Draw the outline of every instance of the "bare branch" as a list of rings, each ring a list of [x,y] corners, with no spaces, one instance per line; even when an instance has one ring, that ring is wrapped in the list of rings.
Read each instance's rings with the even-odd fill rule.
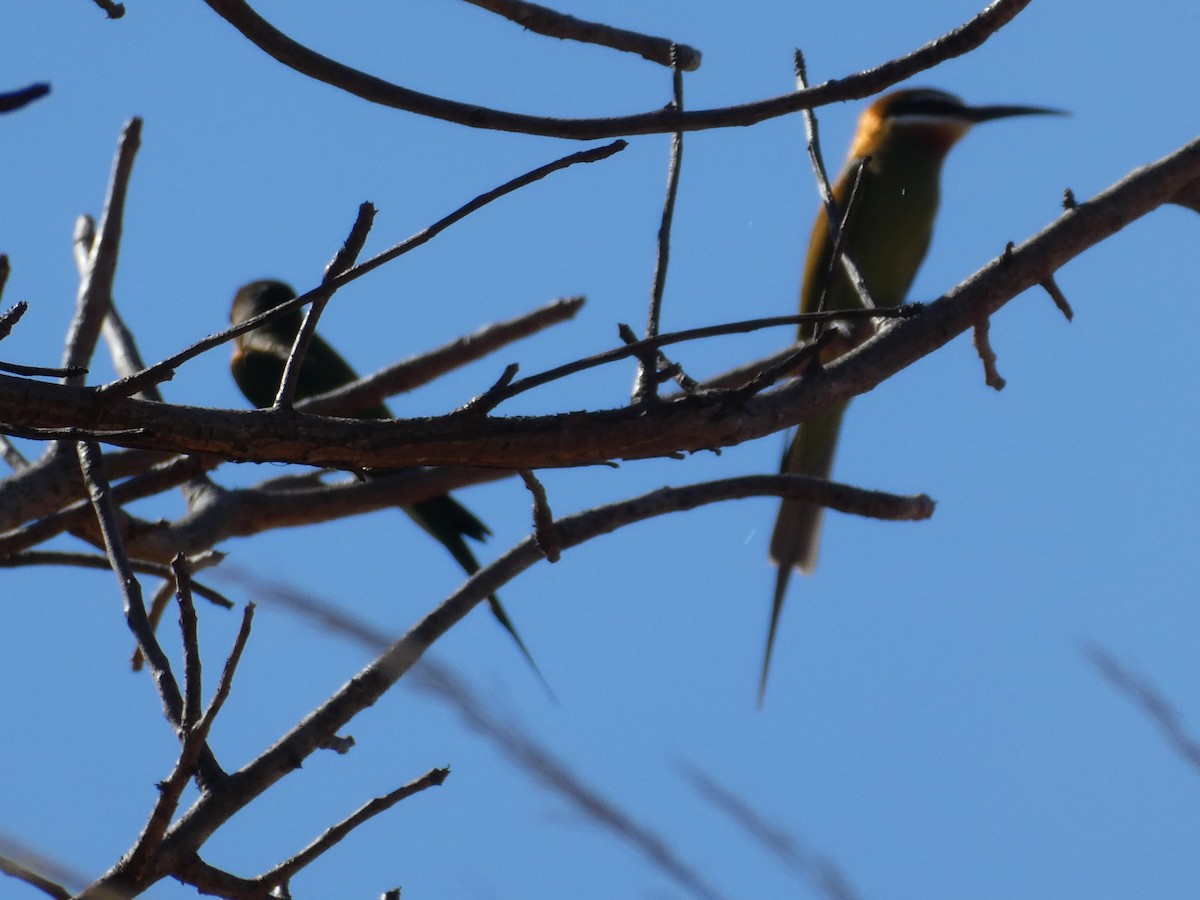
[[[1123,666],[1117,658],[1101,646],[1089,643],[1082,650],[1088,659],[1111,684],[1131,699],[1158,727],[1168,742],[1191,767],[1200,772],[1200,741],[1188,733],[1176,712],[1157,687],[1148,680],[1136,676]]]
[[[1024,9],[1031,0],[995,0],[971,20],[913,52],[871,69],[803,91],[736,106],[682,113],[669,108],[615,117],[563,119],[519,114],[441,98],[398,86],[323,56],[289,38],[252,10],[244,0],[204,0],[206,4],[268,55],[296,71],[377,104],[478,128],[584,140],[749,125],[804,109],[869,96],[931,67],[977,48]]]
[[[0,568],[14,568],[32,566],[74,566],[83,568],[108,570],[112,567],[106,556],[58,551],[30,551],[0,557]],[[167,566],[141,560],[131,560],[130,564],[134,572],[166,579],[171,579],[171,571]],[[218,591],[194,581],[192,587],[195,593],[214,605],[229,609],[235,604]],[[224,555],[211,551],[203,556],[190,558],[189,563],[195,567],[212,565]]]
[[[431,787],[442,785],[451,772],[448,768],[435,768],[409,783],[385,795],[372,800],[348,817],[330,828],[299,853],[260,876],[255,880],[265,886],[271,888],[290,879],[346,837],[355,828],[389,809],[397,803]]]
[[[123,17],[125,13],[125,9],[124,4],[113,0],[93,0],[98,7],[104,11],[109,19],[118,19]]]
[[[483,327],[472,334],[455,340],[441,347],[389,366],[335,391],[307,399],[296,406],[297,410],[318,414],[333,414],[350,415],[376,405],[394,394],[415,389],[452,370],[483,357],[501,347],[573,317],[584,304],[584,298],[576,296],[557,300],[515,318]]]
[[[91,358],[106,315],[109,311],[123,225],[124,205],[133,164],[140,142],[142,119],[135,117],[127,122],[121,134],[97,238],[91,252],[86,274],[81,279],[76,312],[69,329],[62,364],[64,368],[86,366]],[[71,375],[64,380],[67,385],[79,385],[83,383],[82,375]]]
[[[70,900],[72,893],[60,885],[29,868],[17,860],[5,855],[0,854],[0,872],[39,890],[56,900]]]
[[[696,767],[684,763],[681,769],[698,792],[726,814],[789,868],[811,880],[816,890],[829,900],[855,900],[858,896],[839,867],[821,854],[806,848],[800,840],[780,827],[767,822],[758,811],[752,808],[742,799]]]
[[[608,145],[571,154],[526,173],[476,197],[447,216],[389,249],[325,283],[320,287],[277,307],[200,341],[173,356],[146,369],[134,376],[103,386],[99,392],[110,397],[124,397],[141,390],[144,385],[169,379],[178,366],[212,348],[250,331],[289,311],[301,308],[326,292],[331,293],[380,266],[424,244],[452,225],[497,199],[535,182],[557,171],[576,164],[600,161],[624,149],[625,141],[617,141]]]
[[[872,388],[966,330],[1076,256],[1173,197],[1182,185],[1200,177],[1200,143],[1198,139],[1158,162],[1133,172],[1094,198],[1067,212],[1005,257],[997,258],[912,318],[883,329],[862,346],[825,367],[819,377],[804,377],[741,402],[738,416],[719,415],[727,398],[720,394],[689,397],[644,407],[580,414],[468,420],[453,414],[432,419],[353,422],[292,414],[285,421],[270,411],[187,409],[185,414],[163,405],[109,396],[97,405],[91,391],[0,376],[0,421],[23,421],[31,427],[56,428],[87,421],[95,430],[135,428],[140,431],[112,438],[112,442],[132,447],[331,467],[358,466],[391,468],[410,465],[481,465],[513,469],[595,464],[618,458],[644,458],[731,445],[775,432]],[[247,441],[254,434],[271,436],[271,441]]]
[[[845,310],[759,318],[682,330],[640,340],[626,340],[623,346],[583,358],[489,391],[489,410],[512,397],[555,380],[621,359],[637,356],[667,345],[719,336],[748,333],[761,329],[820,322],[883,318],[905,318],[917,314],[923,306],[915,304],[907,304],[899,307],[890,308]],[[760,362],[749,365],[757,373],[764,364]]]
[[[672,134],[667,187],[657,239],[657,251],[645,338],[653,338],[658,335],[661,315],[661,308],[669,263],[670,247],[670,237],[677,197],[683,152],[683,132],[677,131]],[[657,398],[657,381],[655,377],[658,357],[652,353],[648,358],[642,358],[634,391],[635,402],[647,402]],[[672,71],[673,97],[671,107],[678,112],[683,112],[683,92],[682,69],[674,64]]]
[[[81,472],[97,516],[108,557],[124,598],[126,620],[154,676],[166,717],[183,741],[187,736],[183,728],[184,710],[183,699],[167,658],[156,638],[148,619],[140,588],[127,555],[116,520],[116,512],[98,445],[80,441],[77,447]],[[211,785],[224,775],[206,747],[200,762],[205,782]]]
[[[293,405],[303,363],[316,331],[317,324],[336,288],[323,291],[318,290],[314,295],[293,341],[273,404],[276,409],[290,409]],[[374,220],[376,210],[372,204],[365,202],[360,205],[356,219],[344,243],[324,271],[322,285],[327,287],[333,279],[349,270],[354,264],[362,250]]]
[[[844,211],[839,211],[827,173],[820,147],[818,122],[812,109],[803,110],[808,153],[824,208],[831,237],[833,242],[828,271],[815,311],[823,311],[834,268],[841,266],[845,271],[856,291],[864,308],[873,309],[878,307],[871,297],[868,287],[855,262],[842,245],[846,223],[857,199],[863,172],[870,157],[859,160],[853,186]],[[797,48],[794,52],[794,69],[799,89],[808,89],[806,64],[802,52]]]
[[[628,844],[695,896],[709,898],[717,896],[712,888],[652,830],[634,820],[596,790],[585,783],[549,750],[514,727],[511,718],[496,712],[493,704],[479,700],[466,684],[436,660],[426,657],[411,674],[414,686],[448,704],[460,714],[467,725],[489,741],[539,784],[563,797],[587,818]],[[318,624],[323,628],[346,636],[377,653],[387,649],[392,639],[367,622],[306,593],[275,584],[265,584],[242,571],[237,577],[260,595]]]
[[[527,30],[548,36],[604,46],[617,50],[634,53],[649,61],[668,67],[675,65],[686,71],[698,70],[701,60],[701,51],[686,45],[676,44],[668,39],[650,36],[576,18],[524,0],[466,0],[473,4],[517,23]]]
[[[463,586],[269,749],[224,782],[222,791],[203,794],[172,828],[159,855],[164,871],[193,855],[210,834],[322,746],[352,717],[373,704],[422,657],[428,648],[480,602],[543,557],[534,539],[530,536],[467,580]],[[926,497],[902,498],[860,490],[805,477],[780,475],[746,477],[660,491],[558,520],[554,525],[564,550],[636,521],[714,502],[764,494],[802,497],[838,508],[897,518],[921,518],[932,513],[932,502]],[[92,886],[97,891],[123,882],[130,876],[118,867]],[[690,882],[702,896],[716,896],[699,882]]]
[[[20,376],[33,377],[41,376],[66,378],[81,377],[87,374],[88,369],[80,366],[58,367],[34,366],[0,362],[0,371]]]
[[[363,201],[360,205],[356,219],[343,245],[327,266],[323,274],[323,282],[327,282],[350,269],[357,260],[365,244],[376,215],[376,209],[372,203]]]
[[[554,519],[544,487],[531,470],[522,470],[519,474],[533,498],[533,512],[534,536],[540,550],[549,563],[555,563],[560,559],[561,549],[554,528]]]
[[[171,564],[180,611],[181,642],[184,656],[184,705],[181,725],[185,732],[191,732],[201,716],[202,702],[202,664],[198,636],[198,625],[195,608],[192,598],[190,572],[185,557],[178,553]]]

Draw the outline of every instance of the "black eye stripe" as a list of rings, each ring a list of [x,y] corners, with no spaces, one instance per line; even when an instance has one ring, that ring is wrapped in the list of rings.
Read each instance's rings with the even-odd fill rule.
[[[955,117],[963,117],[964,107],[961,102],[944,97],[926,95],[907,98],[894,104],[888,112],[889,116],[894,118],[905,116]]]

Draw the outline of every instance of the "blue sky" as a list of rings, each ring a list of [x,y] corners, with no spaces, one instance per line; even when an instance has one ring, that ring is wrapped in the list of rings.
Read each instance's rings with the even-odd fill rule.
[[[436,649],[495,715],[551,751],[585,782],[662,839],[722,897],[821,897],[693,788],[681,764],[698,768],[841,869],[863,899],[1184,896],[1195,891],[1200,777],[1083,655],[1095,643],[1156,684],[1200,734],[1194,454],[1200,422],[1189,315],[1199,281],[1196,213],[1163,209],[1062,269],[1057,279],[1077,313],[1069,325],[1040,292],[1017,297],[991,323],[1005,391],[987,389],[970,341],[961,338],[852,404],[834,474],[853,484],[936,498],[932,521],[898,525],[829,514],[819,572],[795,583],[784,615],[766,709],[753,706],[773,574],[765,558],[775,503],[745,500],[655,521],[600,539],[520,576],[501,595],[560,700],[552,705],[486,612],[476,611]],[[222,327],[234,288],[261,276],[313,287],[364,199],[380,208],[368,253],[387,247],[489,188],[580,146],[417,119],[310,82],[263,56],[200,2],[130,3],[124,20],[110,22],[90,4],[21,4],[5,13],[3,89],[49,80],[52,96],[0,121],[0,248],[13,263],[3,305],[27,299],[31,310],[0,350],[7,362],[57,363],[77,284],[69,240],[76,215],[99,212],[118,132],[129,115],[145,117],[116,285],[117,303],[152,360]],[[403,685],[351,725],[358,746],[347,756],[319,755],[211,841],[205,859],[245,876],[267,868],[363,802],[442,764],[450,780],[368,824],[294,882],[295,896],[372,896],[399,884],[407,897],[690,897],[686,889],[586,817],[427,694]],[[1035,3],[979,51],[916,79],[982,103],[1037,103],[1071,110],[1071,119],[1015,119],[979,128],[949,158],[939,228],[911,297],[929,300],[1056,217],[1064,186],[1083,199],[1196,136],[1186,97],[1200,73],[1194,46],[1200,11],[1180,1],[1140,8],[1067,0]],[[525,375],[616,344],[616,322],[644,322],[669,139],[651,135],[605,163],[568,170],[501,201],[337,295],[322,329],[361,369],[373,369],[564,295],[588,295],[579,318],[393,402],[398,416],[446,412],[487,387],[512,360]],[[19,569],[0,575],[8,625],[0,630],[1,832],[91,877],[131,845],[176,752],[148,677],[131,675],[118,593],[108,573]],[[594,115],[652,109],[669,100],[669,73],[639,59],[535,36],[469,5],[444,2],[325,4],[273,0],[255,8],[301,42],[375,74],[430,93],[533,113]],[[794,311],[803,248],[817,204],[797,116],[749,128],[687,136],[663,324],[666,330]],[[688,42],[706,54],[684,85],[689,108],[711,107],[788,91],[793,47],[805,50],[812,82],[841,76],[913,49],[978,12],[966,1],[815,3],[573,3],[562,11]],[[264,579],[302,587],[396,635],[459,584],[454,563],[396,511],[228,542],[229,563]],[[371,659],[369,651],[263,602],[237,685],[212,739],[227,768],[248,760]],[[541,474],[561,515],[661,486],[774,469],[784,440],[774,436],[708,456]],[[633,369],[615,365],[522,397],[507,413],[617,406],[626,400]],[[459,493],[494,529],[485,559],[522,539],[530,527],[528,494],[515,479]],[[172,402],[241,407],[222,349],[187,364],[163,390]],[[788,337],[777,331],[687,347],[675,354],[698,378],[779,348]],[[820,111],[829,165],[839,165],[859,104]],[[210,679],[237,629],[237,616],[202,609]],[[255,484],[281,467],[227,466],[216,476],[225,484]],[[175,498],[136,509],[148,517],[179,514]],[[194,897],[193,890],[164,882],[153,897]],[[237,600],[255,599],[243,584],[214,580]],[[7,881],[0,896],[37,896]]]

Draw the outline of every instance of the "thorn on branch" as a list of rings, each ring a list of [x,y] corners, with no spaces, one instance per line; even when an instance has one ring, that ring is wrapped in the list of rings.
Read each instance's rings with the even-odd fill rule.
[[[519,474],[533,498],[534,539],[539,549],[548,562],[555,563],[561,558],[561,545],[554,524],[554,517],[549,504],[545,489],[532,470],[522,469]]]
[[[985,317],[978,320],[975,324],[973,342],[984,367],[986,384],[998,391],[1002,390],[1006,385],[1006,381],[998,372],[996,366],[997,358],[990,344],[989,336],[990,320]]]
[[[1068,322],[1072,321],[1074,316],[1072,308],[1065,296],[1057,284],[1052,274],[1041,282],[1041,286],[1045,289],[1054,302],[1056,306],[1062,313]]]

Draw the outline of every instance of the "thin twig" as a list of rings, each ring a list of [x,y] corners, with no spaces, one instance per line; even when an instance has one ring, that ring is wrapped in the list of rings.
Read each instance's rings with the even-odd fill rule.
[[[105,385],[98,389],[102,395],[113,397],[127,396],[142,389],[143,385],[168,380],[178,366],[212,348],[250,331],[290,311],[301,308],[325,291],[332,292],[388,262],[422,245],[467,216],[503,196],[535,182],[557,171],[576,164],[600,161],[624,149],[626,142],[616,141],[604,146],[573,153],[524,174],[478,196],[452,213],[374,257],[358,265],[318,288],[295,298],[289,302],[195,343],[179,353],[145,369],[137,375]]]
[[[187,737],[183,727],[184,707],[183,698],[166,656],[158,642],[148,619],[140,587],[124,548],[123,540],[116,524],[116,512],[98,444],[82,441],[77,444],[81,473],[94,507],[110,563],[117,577],[124,601],[126,621],[151,669],[167,719],[182,741]],[[201,770],[205,782],[211,785],[224,775],[207,747],[201,757]]]
[[[669,264],[671,231],[678,190],[683,150],[683,132],[677,131],[672,134],[668,171],[668,181],[657,239],[657,251],[645,337],[652,338],[658,335],[661,315],[661,307]],[[634,402],[645,403],[657,398],[657,381],[654,377],[656,366],[643,359],[634,390]],[[683,112],[683,81],[681,68],[677,65],[672,66],[672,80],[673,92],[672,109]]]
[[[273,405],[277,409],[290,409],[293,405],[303,363],[316,331],[317,324],[336,288],[316,293],[307,309],[290,349]],[[375,217],[375,206],[365,201],[360,206],[354,223],[344,243],[324,271],[322,285],[327,287],[333,279],[349,270],[353,266],[364,246]]]
[[[197,616],[191,593],[191,574],[185,557],[178,553],[171,564],[180,612],[179,618],[184,662],[184,706],[181,726],[185,732],[190,732],[198,721],[202,711],[202,662],[199,645]]]
[[[650,828],[637,822],[569,769],[568,765],[513,725],[513,718],[497,711],[493,703],[481,701],[465,683],[435,659],[427,658],[411,673],[413,686],[447,703],[460,714],[467,725],[489,741],[540,785],[566,799],[585,817],[624,841],[694,896],[713,899],[718,894]],[[379,654],[391,645],[392,637],[366,621],[305,592],[277,584],[262,582],[247,572],[238,572],[236,578],[259,594],[331,632],[343,635]]]
[[[64,368],[85,367],[90,360],[110,306],[123,224],[124,206],[133,164],[139,147],[142,121],[135,116],[126,123],[120,138],[97,236],[91,252],[86,274],[81,279],[75,315],[69,328],[62,364]],[[72,375],[63,380],[67,385],[82,385],[83,375]]]
[[[34,366],[12,363],[0,362],[0,371],[15,375],[26,377],[37,377],[42,376],[46,377],[67,378],[81,377],[87,374],[88,368],[80,366],[60,367]]]
[[[16,859],[4,854],[0,854],[0,872],[8,876],[30,885],[56,900],[70,900],[72,892],[67,890],[59,884],[31,869]]]
[[[102,324],[102,332],[116,371],[119,376],[131,375],[145,367],[145,362],[138,349],[135,337],[120,315],[111,292],[108,301],[108,309]],[[73,247],[77,269],[81,279],[86,278],[92,264],[96,233],[94,221],[91,216],[84,214],[77,218],[73,235]],[[163,398],[157,386],[152,385],[138,394],[141,398],[157,402],[163,402]]]
[[[614,117],[562,119],[515,113],[487,108],[475,103],[453,101],[401,87],[321,55],[291,39],[256,13],[244,0],[205,0],[206,4],[264,52],[295,71],[380,105],[478,128],[577,139],[602,139],[611,137],[749,125],[804,109],[836,102],[867,97],[946,60],[973,51],[1026,7],[1032,0],[995,0],[969,21],[908,54],[875,67],[804,91],[731,107],[685,112],[666,109]]]
[[[166,610],[175,594],[175,579],[163,581],[154,592],[148,610],[148,616],[151,626],[156,633],[162,618]],[[130,669],[134,672],[139,672],[143,669],[145,660],[140,648],[135,645],[130,661]],[[187,690],[187,686],[185,681],[185,695]]]
[[[136,880],[141,880],[152,859],[162,845],[184,789],[196,772],[206,752],[208,735],[219,711],[230,691],[233,676],[249,636],[255,604],[249,604],[244,611],[241,625],[212,701],[202,715],[196,708],[194,720],[188,717],[179,757],[171,774],[159,786],[159,797],[134,847],[128,854],[127,870]],[[184,635],[185,647],[190,643],[198,649],[194,633]],[[191,683],[188,684],[189,708],[191,704]],[[194,673],[198,685],[199,671]],[[186,583],[186,571],[181,579]],[[184,604],[181,592],[181,609]]]
[[[686,45],[676,44],[668,39],[646,35],[576,18],[524,0],[466,0],[470,3],[514,21],[525,29],[551,37],[601,45],[617,50],[634,53],[649,61],[665,66],[674,66],[677,57],[679,67],[687,71],[698,70],[701,60],[701,51]]]
[[[537,545],[548,562],[555,563],[560,559],[561,549],[554,528],[554,519],[545,489],[532,470],[522,469],[519,474],[533,499],[533,513],[534,535]]]
[[[46,83],[35,83],[24,88],[9,92],[0,94],[0,113],[10,112],[19,109],[32,102],[50,93],[50,85]]]
[[[914,304],[891,308],[839,310],[760,318],[700,327],[662,334],[653,338],[630,341],[621,346],[515,381],[500,389],[494,388],[487,393],[493,402],[489,409],[514,396],[553,381],[602,365],[677,343],[735,334],[742,334],[769,328],[833,321],[880,318],[907,318],[918,313],[922,307]]]
[[[61,551],[26,551],[0,557],[0,568],[13,568],[35,566],[72,566],[91,569],[111,569],[111,564],[107,557],[93,554]],[[220,592],[194,580],[191,587],[196,595],[217,606],[227,609],[233,608],[235,604]],[[169,566],[140,560],[131,560],[130,565],[135,572],[169,580],[172,576]],[[212,565],[224,555],[213,551],[189,559],[189,564],[195,567]]]
[[[394,394],[415,389],[446,373],[485,356],[506,345],[573,317],[584,304],[584,298],[576,296],[557,300],[515,318],[483,327],[471,334],[454,340],[436,349],[386,367],[345,387],[306,399],[295,406],[298,411],[327,415],[333,414],[350,415],[376,405]]]
[[[1083,649],[1084,654],[1110,683],[1128,696],[1159,728],[1169,743],[1193,768],[1200,772],[1200,741],[1188,733],[1176,712],[1158,688],[1148,680],[1138,677],[1125,668],[1116,657],[1099,645],[1087,644]]]
[[[311,298],[289,352],[273,405],[275,410],[290,410],[292,406],[303,363],[315,332],[317,323],[332,296],[333,291],[324,286],[311,293]]]
[[[824,207],[832,244],[829,266],[815,310],[822,312],[832,278],[833,270],[840,265],[845,271],[860,298],[863,308],[872,309],[878,306],[873,300],[856,262],[842,246],[845,229],[859,192],[859,186],[869,158],[859,160],[854,183],[844,211],[839,211],[820,148],[819,126],[813,109],[805,109],[803,113],[808,153],[821,199]],[[794,52],[794,69],[799,90],[808,89],[806,64],[802,52],[798,48]]]
[[[308,846],[291,858],[259,876],[254,880],[266,887],[272,888],[290,879],[346,837],[357,827],[389,809],[397,803],[431,787],[440,786],[450,774],[449,768],[435,768],[409,783],[383,796],[373,799],[345,819],[328,829]]]
[[[544,557],[531,535],[470,577],[454,594],[427,615],[397,642],[271,747],[229,779],[218,801],[202,795],[172,830],[171,839],[178,848],[196,847],[207,835],[313,753],[355,715],[373,704],[423,657],[429,647],[487,597]],[[763,494],[800,497],[846,511],[900,518],[922,518],[932,513],[933,504],[927,497],[905,498],[865,491],[804,476],[781,475],[746,477],[666,489],[557,520],[554,524],[564,550],[638,521],[715,502]],[[703,889],[702,896],[715,896],[711,890]]]
[[[376,209],[372,203],[363,201],[360,205],[356,218],[348,235],[342,246],[323,272],[323,282],[327,282],[350,269],[357,260],[365,244],[376,215]]]
[[[699,793],[724,812],[760,844],[770,851],[789,868],[811,880],[817,891],[829,900],[855,900],[858,896],[839,867],[823,855],[807,848],[800,840],[780,826],[770,823],[743,799],[694,766],[684,764],[682,768],[685,775]]]
[[[1050,296],[1054,302],[1056,306],[1068,321],[1072,321],[1074,316],[1073,311],[1068,301],[1056,282],[1052,275],[1041,282],[1042,286]]]
[[[989,337],[990,325],[990,319],[985,317],[978,320],[975,325],[973,335],[973,342],[984,368],[986,384],[999,392],[1006,386],[1006,381],[999,373],[996,367],[997,357],[991,346]]]

